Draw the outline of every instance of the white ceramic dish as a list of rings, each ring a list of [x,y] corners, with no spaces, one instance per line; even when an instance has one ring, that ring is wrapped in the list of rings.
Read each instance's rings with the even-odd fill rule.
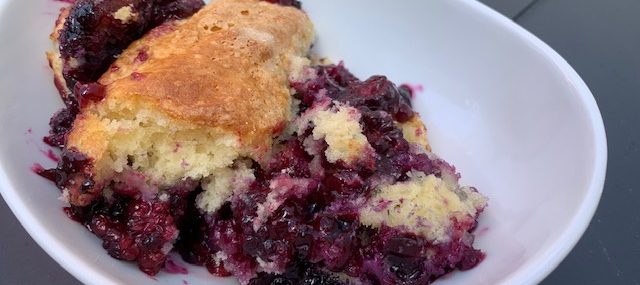
[[[417,96],[415,105],[426,120],[435,151],[458,167],[463,175],[463,182],[475,185],[490,198],[490,206],[481,219],[476,246],[487,252],[487,259],[473,270],[451,275],[437,283],[443,285],[466,284],[534,284],[543,279],[569,252],[583,233],[597,206],[603,186],[606,164],[606,139],[601,117],[590,91],[568,64],[548,46],[504,17],[477,2],[470,0],[405,1],[400,5],[392,0],[304,1],[305,8],[314,20],[319,36],[317,51],[335,60],[344,60],[357,75],[385,74],[397,82],[419,83],[425,86],[425,92]],[[40,152],[48,150],[39,140],[47,131],[48,118],[60,105],[43,52],[49,48],[48,36],[61,3],[50,0],[0,0],[0,165],[0,189],[4,198],[33,238],[66,269],[83,282],[93,284],[184,284],[235,284],[232,279],[213,279],[202,268],[190,267],[190,275],[160,274],[155,282],[132,265],[112,259],[101,249],[99,241],[79,225],[66,218],[57,199],[58,193],[52,185],[29,170],[35,162],[48,166],[54,165]]]

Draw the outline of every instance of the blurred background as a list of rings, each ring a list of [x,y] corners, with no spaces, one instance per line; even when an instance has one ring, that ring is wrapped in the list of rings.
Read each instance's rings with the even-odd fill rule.
[[[607,133],[609,148],[609,160],[606,184],[599,208],[585,235],[566,259],[542,284],[546,285],[557,284],[640,284],[640,0],[480,0],[519,24],[540,38],[561,54],[577,71],[591,89],[601,110]],[[44,253],[26,233],[7,207],[4,201],[0,198],[0,224],[5,232],[0,237],[0,279],[2,284],[80,284]]]

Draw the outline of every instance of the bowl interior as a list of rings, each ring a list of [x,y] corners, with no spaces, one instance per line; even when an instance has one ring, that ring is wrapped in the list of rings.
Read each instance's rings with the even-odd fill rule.
[[[363,79],[374,74],[385,74],[396,82],[423,86],[425,90],[416,96],[414,105],[426,121],[434,152],[458,167],[464,184],[474,185],[490,199],[490,205],[479,221],[476,245],[487,253],[487,259],[473,270],[453,273],[437,284],[531,284],[540,280],[558,264],[582,234],[598,202],[603,183],[606,151],[602,121],[590,93],[568,65],[542,43],[475,1],[453,0],[409,1],[400,6],[393,1],[325,0],[304,2],[305,8],[313,19],[318,33],[317,52],[335,61],[344,60],[346,65]],[[62,3],[49,0],[17,1],[0,1],[0,75],[0,123],[0,185],[3,196],[32,236],[63,266],[82,281],[97,284],[159,284],[130,264],[113,260],[102,250],[98,239],[63,214],[58,192],[53,185],[35,175],[30,169],[35,162],[49,168],[55,164],[44,155],[49,149],[40,140],[47,132],[48,119],[60,106],[44,53],[51,46],[47,39]],[[211,277],[203,268],[189,267],[189,275],[161,274],[155,278],[163,284],[235,284],[234,280]]]

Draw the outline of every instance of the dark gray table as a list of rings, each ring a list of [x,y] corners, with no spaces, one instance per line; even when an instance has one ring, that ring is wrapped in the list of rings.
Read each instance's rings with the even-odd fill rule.
[[[603,114],[609,145],[609,164],[604,194],[596,215],[585,235],[564,262],[542,284],[640,284],[640,45],[640,0],[481,0],[501,12],[538,36],[562,54],[584,79],[592,90]],[[5,231],[0,237],[0,284],[80,284],[67,273],[40,249],[26,233],[8,209],[4,201],[0,201],[0,223]]]

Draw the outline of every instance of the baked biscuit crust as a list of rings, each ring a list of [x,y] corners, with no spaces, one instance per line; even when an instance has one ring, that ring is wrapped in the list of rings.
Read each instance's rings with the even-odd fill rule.
[[[295,58],[305,56],[313,38],[313,28],[307,16],[297,9],[250,0],[240,1],[228,1],[222,0],[206,6],[190,19],[158,28],[128,48],[99,82],[106,86],[106,100],[98,104],[108,105],[115,101],[123,104],[152,108],[182,122],[204,126],[214,126],[237,135],[244,145],[250,145],[258,148],[268,146],[273,135],[289,117],[290,94],[288,77],[292,71]],[[162,35],[163,30],[173,30]],[[148,59],[142,61],[141,54]]]

